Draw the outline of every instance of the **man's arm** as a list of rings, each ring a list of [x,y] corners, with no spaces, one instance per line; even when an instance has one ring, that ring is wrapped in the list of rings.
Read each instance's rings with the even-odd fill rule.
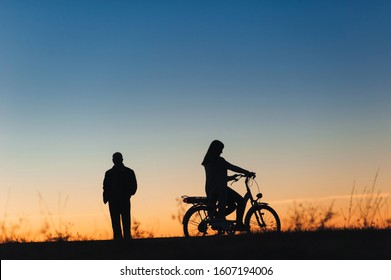
[[[103,182],[103,201],[105,205],[107,203],[109,199],[108,200],[109,194],[108,196],[109,190],[109,173],[108,170],[105,174],[105,176]]]
[[[130,180],[131,178],[130,186],[131,190],[130,194],[131,196],[135,194],[137,190],[137,181],[135,173],[132,169],[131,172]]]

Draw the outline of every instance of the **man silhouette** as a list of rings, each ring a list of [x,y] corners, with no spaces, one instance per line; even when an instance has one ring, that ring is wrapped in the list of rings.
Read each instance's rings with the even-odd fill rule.
[[[130,201],[131,196],[135,194],[137,189],[137,180],[134,171],[123,164],[123,158],[121,153],[118,152],[113,154],[112,160],[115,165],[105,173],[105,177],[103,183],[103,201],[105,204],[108,202],[114,238],[116,240],[131,239],[131,231],[130,229],[131,223],[130,208],[131,210]],[[122,222],[123,234],[121,228],[121,220]]]

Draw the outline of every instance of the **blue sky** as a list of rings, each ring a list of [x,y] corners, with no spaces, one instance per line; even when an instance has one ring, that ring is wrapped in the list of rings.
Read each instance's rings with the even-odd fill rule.
[[[199,164],[210,141],[216,138],[227,144],[227,159],[264,174],[268,184],[275,184],[276,200],[309,195],[328,195],[339,191],[328,185],[350,184],[355,178],[367,182],[379,167],[384,175],[384,189],[390,190],[391,146],[391,81],[391,5],[389,1],[3,1],[0,10],[0,102],[1,147],[2,194],[14,189],[15,200],[29,186],[43,192],[59,181],[63,182],[55,190],[77,196],[77,180],[86,186],[86,195],[98,194],[104,170],[110,167],[110,155],[118,150],[129,156],[128,164],[138,169],[146,189],[160,180],[147,181],[146,177],[162,178],[163,182],[177,179],[166,174],[180,170],[192,183],[189,188],[199,184],[199,192],[203,191],[203,173]],[[181,183],[175,183],[170,196],[181,195]],[[280,176],[291,180],[289,190],[284,189]],[[314,190],[314,178],[325,182]],[[69,174],[76,177],[72,183]],[[347,178],[339,179],[342,172]]]

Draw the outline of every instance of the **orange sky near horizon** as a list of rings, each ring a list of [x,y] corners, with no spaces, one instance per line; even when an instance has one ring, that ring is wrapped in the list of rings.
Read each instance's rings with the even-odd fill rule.
[[[88,189],[96,188],[94,193],[86,191],[70,182],[59,184],[48,193],[39,190],[39,186],[32,187],[31,191],[16,198],[14,190],[10,188],[7,193],[1,196],[1,203],[4,207],[1,221],[4,228],[2,239],[6,235],[15,239],[30,239],[34,241],[47,238],[49,234],[56,235],[53,230],[69,234],[75,239],[110,239],[112,235],[108,208],[101,200],[101,180],[94,178],[95,185]],[[286,173],[278,177],[276,172],[272,174],[259,174],[257,181],[264,196],[264,201],[268,202],[281,216],[283,230],[289,226],[289,216],[292,212],[295,204],[299,206],[300,202],[325,209],[334,203],[333,211],[338,213],[329,225],[338,224],[342,226],[346,225],[343,215],[347,215],[353,185],[357,196],[363,194],[365,188],[370,189],[373,184],[376,172],[355,180],[350,180],[345,176],[336,176],[327,181],[326,173],[322,179],[319,174],[310,182],[291,180],[289,184],[282,178],[292,176],[294,173]],[[143,171],[138,172],[139,189],[137,193],[132,199],[132,219],[140,223],[140,229],[157,237],[183,236],[182,224],[171,217],[178,214],[179,206],[176,199],[185,194],[190,195],[203,195],[203,171],[201,165],[192,177],[189,172],[182,172],[178,175],[163,172],[161,180],[151,177],[143,177]],[[387,200],[391,193],[390,189],[384,186],[390,186],[388,177],[380,171],[375,186],[375,196],[380,192],[385,204],[382,208],[382,220],[383,226],[390,217]],[[310,188],[314,186],[320,190],[317,195],[315,190],[303,196],[295,196],[297,188],[295,184]],[[232,186],[236,190],[243,194],[244,182],[242,180]],[[327,185],[334,183],[338,184],[338,191],[327,191]],[[357,206],[359,197],[353,197],[353,205]],[[358,208],[353,216],[358,218]],[[190,178],[197,182],[191,185]],[[187,209],[190,205],[181,205]],[[251,188],[256,192],[256,185]],[[87,186],[89,182],[82,182]]]

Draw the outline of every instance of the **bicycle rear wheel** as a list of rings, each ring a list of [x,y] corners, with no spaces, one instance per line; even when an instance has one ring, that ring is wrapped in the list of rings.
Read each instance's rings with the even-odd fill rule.
[[[281,224],[278,215],[274,209],[267,205],[263,204],[259,204],[251,207],[246,215],[245,221],[245,225],[249,228],[249,233],[261,233],[271,231],[275,231],[279,232],[281,229]]]
[[[206,220],[208,216],[207,207],[204,205],[197,205],[199,206],[194,206],[189,209],[186,213],[183,219],[183,227],[185,237],[204,236],[213,231],[210,227]]]

